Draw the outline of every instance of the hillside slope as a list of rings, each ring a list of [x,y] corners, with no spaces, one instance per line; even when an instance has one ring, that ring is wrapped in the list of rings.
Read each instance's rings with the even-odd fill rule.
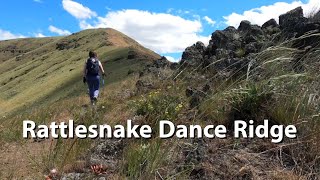
[[[57,100],[71,95],[74,96],[81,92],[85,92],[86,87],[81,83],[81,73],[83,64],[87,57],[90,50],[96,51],[105,68],[107,76],[106,83],[111,83],[119,80],[127,75],[130,68],[133,71],[143,66],[143,64],[148,63],[160,57],[159,55],[145,48],[129,37],[113,29],[97,29],[93,30],[87,30],[64,37],[35,38],[0,41],[0,93],[0,115],[19,110],[30,109],[35,105],[44,104],[49,104]]]

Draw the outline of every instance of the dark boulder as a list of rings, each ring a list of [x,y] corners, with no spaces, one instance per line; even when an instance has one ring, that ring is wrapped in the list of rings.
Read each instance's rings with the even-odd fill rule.
[[[209,44],[206,53],[209,57],[215,55],[216,51],[216,49],[223,49],[230,50],[234,51],[235,50],[241,46],[241,41],[240,36],[238,32],[234,27],[230,26],[224,30],[222,31],[218,30],[213,33],[209,42]]]
[[[298,7],[286,13],[279,16],[279,22],[281,29],[288,28],[290,28],[300,21],[304,19],[303,14],[303,9],[300,7]]]
[[[157,68],[164,68],[169,66],[170,64],[170,63],[165,56],[160,57],[162,58],[155,60],[157,61],[154,61],[153,65]]]
[[[171,70],[175,70],[179,68],[179,63],[175,62],[170,64],[170,68]]]
[[[253,35],[254,36],[263,35],[263,32],[261,28],[257,25],[251,25],[251,23],[249,21],[245,20],[243,22],[242,20],[238,28],[238,31],[242,32],[241,33]]]
[[[245,20],[241,21],[241,22],[238,28],[238,31],[245,32],[246,32],[250,31],[251,27],[251,23],[249,21]]]
[[[295,32],[301,31],[301,29],[307,21],[307,17],[306,19],[303,15],[303,9],[300,7],[299,7],[279,16],[279,21],[280,29],[283,30],[283,34],[287,37],[292,37],[297,33]]]
[[[182,55],[181,64],[186,64],[191,66],[195,66],[201,64],[203,61],[203,55],[206,48],[206,46],[201,42],[197,42],[197,43],[191,46],[186,48]]]
[[[252,25],[250,31],[251,34],[258,36],[263,36],[263,32],[260,26],[256,25]]]
[[[262,25],[262,29],[271,28],[275,28],[279,27],[279,26],[276,21],[275,19],[271,19],[269,20]]]

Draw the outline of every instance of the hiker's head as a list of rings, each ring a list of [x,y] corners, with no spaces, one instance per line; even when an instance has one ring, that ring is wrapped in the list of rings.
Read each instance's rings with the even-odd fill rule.
[[[94,51],[90,51],[89,53],[89,57],[92,58],[96,58],[97,56],[97,55]]]

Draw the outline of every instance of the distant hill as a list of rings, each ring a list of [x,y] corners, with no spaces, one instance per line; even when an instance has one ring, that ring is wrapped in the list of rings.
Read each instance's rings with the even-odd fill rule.
[[[0,41],[0,116],[15,111],[28,109],[41,104],[49,104],[59,99],[77,95],[81,92],[85,92],[86,87],[82,83],[81,75],[83,64],[87,57],[90,50],[93,50],[97,52],[100,60],[104,65],[107,76],[106,83],[111,83],[126,77],[129,70],[134,71],[142,68],[144,64],[150,63],[153,60],[157,59],[161,56],[142,46],[134,40],[118,31],[109,28],[103,29],[86,30],[63,37],[32,38]]]

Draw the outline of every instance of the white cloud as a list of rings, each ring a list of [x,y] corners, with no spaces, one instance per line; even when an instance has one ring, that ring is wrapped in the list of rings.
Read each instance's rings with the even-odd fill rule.
[[[191,45],[198,41],[202,41],[207,45],[210,38],[210,36],[205,36],[199,35],[202,31],[202,25],[200,19],[190,20],[182,18],[182,17],[165,13],[154,13],[146,11],[137,10],[133,9],[126,9],[128,10],[112,11],[107,13],[105,17],[98,17],[96,24],[90,24],[85,21],[80,21],[80,26],[82,29],[97,28],[101,28],[108,27],[113,28],[122,32],[133,38],[143,45],[159,53],[167,53],[182,52],[186,47]]]
[[[51,25],[50,25],[48,29],[49,29],[49,31],[57,34],[60,35],[64,36],[65,35],[70,35],[71,33],[71,32],[67,30],[63,30]]]
[[[212,20],[210,17],[206,16],[202,18],[210,25],[213,26],[216,24],[216,21]]]
[[[14,34],[8,31],[0,29],[0,40],[16,39],[19,38],[25,38],[25,36],[18,34]]]
[[[43,3],[43,1],[41,0],[32,0],[35,2],[39,3]]]
[[[47,37],[41,33],[37,33],[36,32],[35,37],[41,37],[39,38],[43,37]]]
[[[309,0],[308,2],[304,3],[300,1],[294,1],[291,3],[282,2],[278,2],[268,6],[264,6],[246,11],[241,14],[235,13],[233,13],[227,16],[224,16],[225,22],[227,25],[231,26],[238,27],[241,21],[243,20],[247,20],[254,24],[262,25],[265,22],[272,18],[273,18],[278,21],[278,17],[282,14],[283,14],[301,5],[304,10],[304,15],[306,16],[314,11],[320,7],[320,0]]]
[[[96,12],[93,11],[79,3],[71,0],[63,0],[62,2],[63,8],[73,16],[78,19],[90,19],[97,16]]]
[[[168,61],[173,62],[179,62],[181,60],[179,59],[175,59],[174,57],[170,56],[164,56],[166,57]]]

